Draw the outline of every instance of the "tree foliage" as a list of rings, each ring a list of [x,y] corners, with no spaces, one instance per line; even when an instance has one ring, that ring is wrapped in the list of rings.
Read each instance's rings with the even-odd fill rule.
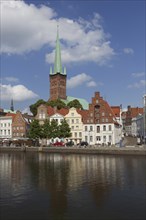
[[[47,105],[53,107],[57,107],[57,109],[66,108],[66,104],[62,101],[59,99],[55,100],[52,100],[47,102]]]
[[[59,136],[59,127],[57,121],[54,119],[53,119],[50,124],[51,134],[51,138],[55,138]]]
[[[37,110],[38,106],[42,104],[47,104],[45,103],[47,102],[42,99],[39,100],[35,103],[29,106],[31,113],[32,111],[33,116],[36,116],[37,112]]]
[[[71,130],[68,124],[65,119],[62,121],[61,120],[61,124],[59,126],[59,138],[64,138],[71,137]]]
[[[48,139],[50,139],[52,137],[51,134],[52,133],[51,128],[50,122],[47,118],[42,126],[42,137]]]
[[[38,120],[34,119],[30,125],[29,136],[30,138],[37,139],[42,137],[42,127],[40,125]]]
[[[83,108],[80,102],[76,99],[75,99],[71,101],[66,105],[70,108],[72,108],[73,107],[79,109],[83,109]]]

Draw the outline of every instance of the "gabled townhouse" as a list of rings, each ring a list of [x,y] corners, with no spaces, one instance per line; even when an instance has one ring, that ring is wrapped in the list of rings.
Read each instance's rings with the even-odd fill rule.
[[[134,123],[135,118],[140,115],[143,115],[144,110],[143,108],[135,107],[131,107],[130,104],[127,108],[125,119],[125,131],[126,135],[132,135],[132,120],[133,122],[133,126],[135,126]]]
[[[75,108],[70,108],[68,114],[65,115],[65,118],[67,122],[68,123],[71,130],[71,133],[72,135],[70,139],[71,140],[73,141],[75,145],[81,142],[82,140],[82,134],[83,128],[82,115],[80,114],[80,110],[79,110]]]
[[[120,141],[122,137],[122,126],[117,122],[116,117],[112,109],[106,101],[101,97],[99,92],[95,92],[95,96],[93,97],[92,98],[92,102],[89,106],[89,110],[84,110],[80,111],[83,112],[84,116],[82,114],[83,118],[83,140],[87,141],[90,145],[101,144],[111,145],[114,144],[119,144]]]
[[[40,104],[42,105],[38,106],[37,111],[37,116],[36,114],[35,119],[39,120],[40,125],[43,125],[45,120],[48,119],[49,119],[48,112],[48,106],[44,104]]]
[[[31,121],[32,121],[33,118],[34,117],[26,114],[23,114],[19,111],[17,111],[14,118],[13,117],[12,126],[12,137],[15,138],[26,138],[28,135],[29,130]]]

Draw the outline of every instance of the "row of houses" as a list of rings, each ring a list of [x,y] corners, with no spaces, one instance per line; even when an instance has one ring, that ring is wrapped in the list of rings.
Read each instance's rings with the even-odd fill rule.
[[[59,110],[55,107],[48,106],[44,104],[40,105],[37,110],[37,114],[34,118],[40,121],[38,122],[42,125],[46,119],[52,120],[56,120],[59,125],[64,118],[67,121],[70,127],[72,136],[68,139],[63,140],[66,142],[72,140],[76,145],[82,141],[87,141],[91,145],[99,144],[112,145],[116,145],[118,146],[124,135],[137,136],[144,136],[144,108],[134,108],[129,105],[126,111],[122,111],[122,106],[110,106],[106,100],[101,97],[99,92],[95,92],[94,97],[92,97],[91,105],[89,103],[89,109],[85,110],[72,108],[63,108]],[[27,114],[23,114],[19,111],[6,113],[2,111],[0,113],[0,135],[1,139],[12,138],[24,138],[28,136],[30,125],[34,117]]]
[[[116,106],[110,107],[108,103],[101,97],[99,92],[95,92],[95,96],[92,98],[92,102],[89,106],[89,110],[84,110],[72,108],[68,109],[66,108],[58,110],[57,108],[53,108],[49,106],[43,104],[38,107],[37,111],[36,120],[37,118],[42,125],[46,119],[52,120],[56,120],[59,125],[64,118],[67,121],[71,130],[72,135],[69,140],[72,140],[76,145],[82,141],[87,141],[90,145],[101,144],[111,145],[114,144],[118,144],[122,138],[122,125],[121,116],[122,110],[120,106]],[[68,142],[68,139],[64,140]]]

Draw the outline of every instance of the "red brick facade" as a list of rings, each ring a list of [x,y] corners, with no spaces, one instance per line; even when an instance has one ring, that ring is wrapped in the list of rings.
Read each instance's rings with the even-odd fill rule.
[[[83,123],[86,124],[100,124],[113,123],[115,118],[115,115],[108,103],[101,97],[99,92],[95,92],[95,96],[93,97],[92,98],[92,102],[93,103],[89,104],[89,110],[80,110],[80,112],[78,113],[82,114],[83,119]]]
[[[48,100],[64,99],[66,99],[66,75],[63,75],[59,73],[52,75],[50,75],[50,99]]]

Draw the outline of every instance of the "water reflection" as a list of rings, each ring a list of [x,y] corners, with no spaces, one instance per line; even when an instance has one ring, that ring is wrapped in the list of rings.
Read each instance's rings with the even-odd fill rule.
[[[14,219],[19,219],[22,213],[22,208],[24,213],[28,209],[31,217],[30,219],[79,219],[91,219],[89,218],[96,219],[98,215],[100,219],[133,219],[137,219],[141,220],[145,219],[145,207],[146,203],[145,196],[145,182],[146,184],[145,168],[146,162],[144,157],[119,156],[75,155],[51,154],[39,153],[0,153],[0,167],[1,195],[0,204],[2,208],[1,219],[12,219],[9,214],[13,213]],[[25,213],[23,216],[26,219]],[[19,211],[17,206],[19,206]]]

